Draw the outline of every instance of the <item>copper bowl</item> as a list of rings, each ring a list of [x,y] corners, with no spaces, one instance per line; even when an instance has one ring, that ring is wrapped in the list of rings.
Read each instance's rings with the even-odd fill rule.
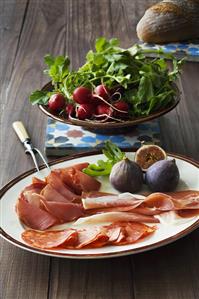
[[[112,121],[101,123],[93,120],[91,121],[75,119],[76,118],[68,119],[67,119],[62,116],[57,115],[48,109],[48,107],[43,105],[38,105],[41,111],[49,117],[50,117],[55,120],[60,122],[72,125],[75,125],[83,127],[88,130],[95,131],[101,131],[104,133],[108,132],[106,133],[112,132],[117,134],[118,133],[125,129],[125,131],[129,128],[131,128],[141,123],[143,123],[157,118],[167,113],[175,108],[180,101],[180,94],[179,90],[175,84],[174,85],[174,86],[177,91],[176,95],[172,104],[169,106],[165,108],[150,114],[150,115],[146,116],[138,117],[128,120],[120,122]],[[52,87],[51,82],[49,82],[41,89],[47,91],[51,91]],[[119,132],[114,130],[118,130],[119,128]]]

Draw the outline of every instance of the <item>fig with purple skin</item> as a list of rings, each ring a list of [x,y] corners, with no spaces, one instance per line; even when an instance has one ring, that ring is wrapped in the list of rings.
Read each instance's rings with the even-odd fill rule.
[[[146,183],[151,191],[156,192],[168,192],[172,191],[177,187],[179,180],[180,176],[179,172],[175,159],[171,160],[162,160],[155,163],[151,166],[148,169],[146,173],[145,178]]]
[[[121,161],[116,163],[113,167],[111,171],[110,176],[109,178],[110,182],[115,189],[121,192],[131,192],[131,193],[139,191],[142,187],[143,181],[143,174],[141,169],[139,165],[136,163],[132,161],[127,158],[125,158]]]

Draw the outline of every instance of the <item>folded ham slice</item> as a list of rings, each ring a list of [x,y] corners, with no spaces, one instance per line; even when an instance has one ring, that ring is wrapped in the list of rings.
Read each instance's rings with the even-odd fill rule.
[[[79,170],[78,169],[77,167],[69,167],[71,168],[59,169],[61,180],[75,192],[75,193],[80,195],[83,191],[89,192],[90,191],[97,191],[100,189],[101,183],[96,180],[95,178],[91,177]]]
[[[41,194],[45,199],[46,201],[61,202],[72,202],[69,200],[55,189],[49,184],[47,184],[43,189],[41,192]]]
[[[83,163],[79,163],[72,166],[72,168],[76,168],[74,169],[81,171],[85,168],[87,168],[89,164],[88,162],[81,162]],[[68,167],[69,170],[71,167]],[[66,167],[65,169],[67,169]]]
[[[36,177],[33,177],[32,180],[33,185],[35,183],[39,183],[43,185],[44,187],[46,185],[46,181],[40,179]]]
[[[75,220],[84,215],[81,205],[72,203],[70,202],[59,202],[47,201],[44,199],[43,198],[42,203],[46,210],[47,211],[58,219],[60,223],[70,222],[71,221]]]
[[[178,211],[176,210],[193,209],[199,209],[199,191],[190,190],[186,190],[184,191],[179,191],[167,193],[166,194],[162,193],[153,193],[146,198],[144,202],[144,205],[150,208],[151,207],[155,208],[162,211],[169,211],[173,210]]]
[[[90,191],[90,193],[86,193],[84,192],[82,196],[82,201],[84,209],[88,210],[89,209],[103,208],[118,207],[131,207],[131,209],[135,208],[140,205],[143,201],[143,199],[139,199],[130,193],[114,194],[109,194],[107,195],[99,192],[97,196],[96,192],[94,197]]]
[[[20,197],[17,202],[16,209],[18,215],[20,219],[24,224],[33,229],[40,230],[44,230],[58,223],[58,219],[57,218],[46,211],[37,206],[33,204],[28,202],[25,198]]]
[[[69,189],[64,183],[61,178],[59,173],[55,171],[51,171],[51,172],[46,178],[47,183],[50,184],[53,189],[54,189],[69,201],[75,201],[80,199],[80,197]]]
[[[91,215],[100,213],[111,212],[133,212],[145,215],[156,215],[164,212],[171,211],[175,211],[187,209],[192,209],[199,210],[199,192],[192,190],[188,190],[184,191],[179,191],[168,193],[153,193],[148,196],[144,199],[135,197],[132,193],[112,194],[106,194],[98,192],[83,193],[82,202],[87,215]]]
[[[160,211],[170,211],[175,209],[175,206],[172,200],[172,197],[166,194],[162,193],[153,193],[147,197],[146,198],[143,203],[142,206],[159,210]]]

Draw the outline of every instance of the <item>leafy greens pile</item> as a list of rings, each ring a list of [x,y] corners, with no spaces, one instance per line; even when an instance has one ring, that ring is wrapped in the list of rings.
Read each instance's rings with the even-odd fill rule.
[[[166,107],[172,103],[176,91],[172,83],[178,77],[182,60],[178,61],[170,54],[166,54],[159,50],[144,50],[139,45],[135,45],[126,50],[119,47],[119,43],[117,39],[107,40],[103,37],[96,39],[95,47],[95,51],[90,50],[86,56],[86,63],[76,71],[71,71],[69,68],[70,62],[68,57],[60,56],[54,57],[46,54],[45,59],[48,69],[44,71],[52,79],[53,90],[50,92],[37,90],[31,94],[30,98],[31,104],[40,104],[47,105],[51,95],[58,92],[63,94],[69,103],[74,103],[72,97],[73,92],[77,87],[82,86],[88,87],[93,90],[97,85],[102,84],[110,88],[119,86],[123,88],[122,99],[130,105],[129,113],[131,117],[142,116],[146,116],[155,111]],[[167,57],[173,61],[173,70],[169,71],[166,61]],[[148,58],[144,55],[148,52],[159,54],[157,58]]]

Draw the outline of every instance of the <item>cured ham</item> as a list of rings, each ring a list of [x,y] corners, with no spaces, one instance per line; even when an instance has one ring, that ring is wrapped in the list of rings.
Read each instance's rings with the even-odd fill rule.
[[[36,183],[40,183],[41,184],[44,186],[46,185],[46,181],[40,179],[36,177],[33,177],[32,180],[32,184]]]
[[[48,184],[50,184],[53,189],[54,189],[68,200],[71,201],[78,200],[80,197],[72,191],[65,185],[60,176],[58,172],[52,171],[51,172],[47,177],[46,180]]]
[[[88,227],[84,229],[70,229],[55,231],[51,231],[41,232],[33,230],[27,230],[22,233],[22,237],[25,242],[31,246],[44,249],[63,248],[77,249],[84,248],[96,248],[108,245],[117,245],[132,244],[154,232],[157,229],[154,227],[150,227],[144,224],[140,223],[129,222],[125,223],[121,222],[117,222],[108,226],[96,227]]]
[[[96,180],[95,178],[91,177],[88,175],[77,169],[77,167],[69,167],[71,168],[62,169],[58,170],[60,171],[60,176],[62,181],[72,189],[76,194],[80,194],[84,191],[86,192],[93,191],[97,191],[100,189],[101,183]]]
[[[143,202],[142,206],[159,210],[160,211],[170,211],[175,209],[175,206],[172,200],[172,197],[166,194],[162,193],[153,193],[147,197],[146,198]]]
[[[64,169],[76,168],[74,169],[81,171],[83,170],[83,169],[88,167],[89,163],[87,162],[81,162],[83,163],[79,163],[67,168]]]
[[[42,194],[43,196],[44,197],[46,201],[63,202],[72,202],[70,201],[55,189],[49,184],[47,184],[41,192],[41,196]]]
[[[108,212],[133,212],[145,215],[155,215],[159,214],[163,212],[171,211],[175,211],[187,209],[199,209],[199,191],[188,190],[186,191],[179,191],[165,194],[157,192],[158,193],[153,193],[143,199],[135,197],[132,193],[112,194],[106,194],[98,192],[83,193],[82,202],[87,214],[89,215]]]
[[[72,203],[70,202],[59,202],[47,201],[43,199],[42,202],[46,210],[47,211],[58,219],[60,223],[70,222],[79,218],[80,217],[82,217],[84,213],[82,208],[81,205]]]
[[[88,210],[89,209],[117,207],[131,207],[131,209],[135,208],[140,205],[143,201],[142,199],[139,199],[130,193],[115,194],[111,194],[105,195],[102,192],[102,195],[99,191],[99,197],[95,192],[95,196],[92,195],[92,193],[83,193],[83,196],[82,201],[84,209]]]
[[[75,225],[84,225],[97,224],[109,222],[114,222],[123,221],[127,222],[131,221],[136,222],[158,223],[160,221],[152,216],[136,214],[137,213],[121,212],[108,212],[106,213],[102,213],[78,219],[74,224]]]
[[[58,219],[57,218],[46,211],[35,205],[30,203],[24,198],[19,198],[16,206],[16,210],[19,217],[22,222],[29,227],[33,229],[40,230],[44,230],[58,223]]]
[[[187,209],[199,209],[199,191],[189,190],[185,190],[187,191],[180,191],[168,193],[167,194],[161,193],[153,193],[147,197],[144,203],[147,207],[151,207],[159,209],[157,210],[168,211],[175,210],[175,211]]]

